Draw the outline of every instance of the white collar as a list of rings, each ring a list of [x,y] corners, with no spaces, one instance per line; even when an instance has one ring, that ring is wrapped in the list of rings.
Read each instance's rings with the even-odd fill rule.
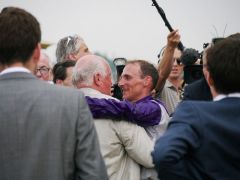
[[[111,96],[104,94],[97,90],[92,88],[87,87],[85,88],[80,88],[80,89],[84,94],[85,96],[96,97],[100,98],[101,96],[101,98],[110,99],[114,99],[118,101],[117,99]]]
[[[18,72],[24,72],[31,73],[30,70],[24,67],[9,67],[11,68],[7,68],[3,70],[0,74],[1,75],[9,73]]]
[[[213,101],[218,101],[228,97],[236,97],[240,98],[240,93],[232,93],[228,94],[227,95],[225,94],[221,94],[217,95],[214,99],[213,97]]]

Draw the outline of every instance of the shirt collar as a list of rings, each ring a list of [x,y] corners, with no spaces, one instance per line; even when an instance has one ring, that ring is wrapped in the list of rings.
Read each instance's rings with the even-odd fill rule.
[[[167,84],[165,86],[170,88],[174,87],[175,88],[171,82],[167,80],[166,80],[165,84]]]
[[[214,99],[213,97],[213,101],[218,101],[228,97],[236,97],[240,98],[240,93],[232,93],[228,94],[227,95],[225,94],[221,94],[217,95]]]
[[[1,75],[9,73],[18,72],[22,72],[31,73],[30,70],[26,69],[28,68],[22,67],[9,67],[11,68],[7,68],[3,70],[0,74]]]

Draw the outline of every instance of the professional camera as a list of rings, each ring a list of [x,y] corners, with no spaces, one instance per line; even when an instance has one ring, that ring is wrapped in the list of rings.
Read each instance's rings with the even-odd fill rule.
[[[187,84],[189,84],[193,82],[202,78],[203,78],[203,73],[202,69],[203,67],[202,63],[203,50],[200,54],[197,50],[190,48],[185,48],[183,52],[181,58],[182,63],[185,65],[184,68],[184,82]],[[219,37],[216,38],[213,38],[211,44],[213,45],[225,38]],[[210,44],[208,43],[204,43],[203,45],[203,49],[204,49]]]
[[[181,61],[184,65],[184,82],[187,84],[189,84],[197,80],[202,78],[203,77],[202,64],[202,51],[200,54],[197,50],[190,48],[186,48],[183,52],[181,57]]]
[[[116,68],[117,74],[117,81],[113,86],[113,91],[112,89],[113,97],[114,97],[120,100],[122,100],[122,92],[119,86],[118,87],[118,82],[120,77],[122,73],[124,68],[127,61],[125,58],[115,58],[113,61],[114,64]]]

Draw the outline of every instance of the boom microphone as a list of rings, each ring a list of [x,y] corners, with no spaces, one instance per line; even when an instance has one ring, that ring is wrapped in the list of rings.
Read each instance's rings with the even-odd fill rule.
[[[200,57],[200,55],[198,51],[192,48],[186,48],[182,53],[181,58],[181,62],[185,65],[193,65]]]
[[[152,6],[155,6],[158,12],[162,18],[165,24],[165,25],[169,30],[171,33],[173,30],[173,29],[166,17],[164,10],[159,6],[156,0],[152,0],[153,3]],[[181,41],[177,44],[179,45],[177,46],[180,51],[183,51],[185,48]]]

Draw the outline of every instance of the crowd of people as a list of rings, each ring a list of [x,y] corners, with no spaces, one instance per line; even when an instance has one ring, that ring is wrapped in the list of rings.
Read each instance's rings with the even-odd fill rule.
[[[138,59],[128,60],[118,80],[118,84],[122,93],[122,100],[117,99],[112,96],[112,71],[106,59],[91,52],[81,36],[77,35],[70,35],[59,40],[56,51],[57,64],[53,64],[48,55],[41,50],[41,30],[38,20],[30,13],[23,9],[15,7],[6,7],[1,10],[0,15],[0,151],[0,179],[9,180],[17,179],[24,180],[68,180],[72,179],[97,180],[198,180],[212,179],[233,180],[240,179],[239,151],[240,133],[240,79],[236,77],[240,74],[240,33],[236,33],[214,44],[210,44],[204,51],[202,59],[204,78],[189,85],[184,84],[183,71],[184,65],[181,61],[182,51],[177,48],[180,41],[179,31],[175,30],[169,33],[166,45],[160,52],[159,62],[157,67],[145,60]]]

